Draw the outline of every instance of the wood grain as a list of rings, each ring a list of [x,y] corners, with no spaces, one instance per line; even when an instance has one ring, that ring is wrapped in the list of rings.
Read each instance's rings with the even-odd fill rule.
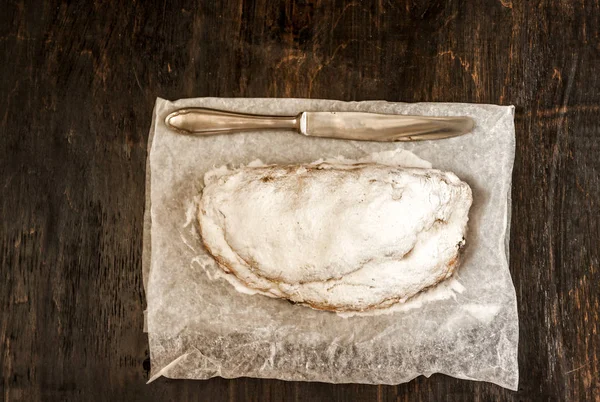
[[[0,342],[1,394],[4,400],[236,400],[425,401],[600,400],[599,362],[600,244],[599,211],[600,191],[600,85],[597,67],[600,63],[600,12],[598,2],[585,0],[495,1],[376,0],[372,1],[245,0],[149,2],[60,2],[3,0],[0,15],[0,247]],[[196,381],[160,380],[145,386],[149,366],[146,335],[142,332],[144,301],[141,272],[142,228],[146,142],[155,97],[176,98],[198,96],[306,97],[357,100],[480,102],[517,105],[517,153],[514,173],[511,269],[518,296],[520,323],[520,390],[514,393],[490,384],[464,381],[438,375],[397,386],[338,385],[249,379]]]

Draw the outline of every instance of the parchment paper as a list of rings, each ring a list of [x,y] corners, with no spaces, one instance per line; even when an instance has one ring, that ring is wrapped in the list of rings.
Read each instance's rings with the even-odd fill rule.
[[[157,98],[149,140],[143,267],[147,304],[147,324],[152,368],[150,382],[159,377],[205,379],[217,376],[232,378],[240,376],[340,383],[398,384],[422,375],[442,373],[459,378],[491,382],[516,391],[518,383],[517,349],[518,343],[518,323],[515,292],[508,268],[508,240],[510,216],[510,189],[515,143],[512,107],[468,104],[362,102],[298,99],[251,99],[197,98],[171,102]],[[268,164],[308,163],[321,158],[343,157],[357,160],[372,153],[397,149],[407,150],[432,163],[433,167],[452,171],[472,187],[474,200],[471,208],[467,244],[460,269],[444,291],[452,290],[452,297],[424,297],[415,308],[397,309],[386,314],[343,316],[291,304],[287,301],[240,293],[219,274],[220,270],[201,245],[195,221],[194,199],[202,190],[204,172],[225,164],[237,166],[259,159]],[[250,113],[293,115],[303,111],[365,111],[387,113],[443,116],[466,115],[475,118],[476,126],[471,134],[447,140],[404,143],[378,143],[309,138],[289,132],[260,132],[202,137],[180,135],[165,128],[164,117],[173,110],[190,105]]]

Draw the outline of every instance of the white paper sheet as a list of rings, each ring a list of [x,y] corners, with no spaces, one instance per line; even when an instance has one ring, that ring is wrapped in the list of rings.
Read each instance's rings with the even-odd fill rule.
[[[216,376],[231,378],[241,376],[341,383],[397,384],[438,372],[460,378],[492,382],[516,390],[518,383],[517,351],[518,325],[515,291],[508,268],[509,198],[515,143],[512,107],[466,104],[362,102],[298,99],[249,99],[197,98],[173,102],[157,99],[150,133],[147,169],[147,197],[144,236],[144,280],[147,302],[147,330],[149,337],[153,379],[159,377],[204,379]],[[403,148],[432,163],[433,167],[454,172],[472,187],[474,199],[470,214],[467,244],[461,267],[446,290],[451,297],[423,297],[416,308],[401,308],[388,314],[341,316],[262,296],[240,293],[220,275],[220,270],[202,246],[196,227],[193,203],[202,190],[204,173],[217,166],[227,164],[238,166],[259,159],[268,164],[307,163],[322,158],[343,157],[357,160],[372,153]],[[164,117],[175,109],[192,106],[205,107],[250,113],[293,115],[303,111],[365,111],[385,113],[445,116],[467,115],[475,118],[476,126],[472,134],[445,140],[405,143],[379,143],[310,138],[289,132],[261,132],[203,137],[181,135],[167,129]]]

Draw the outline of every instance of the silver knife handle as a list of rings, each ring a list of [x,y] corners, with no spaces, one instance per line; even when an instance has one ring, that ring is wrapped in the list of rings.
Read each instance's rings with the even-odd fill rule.
[[[223,111],[205,108],[187,108],[185,109],[180,109],[168,115],[165,120],[166,125],[178,131],[191,134],[223,134],[243,131],[264,130],[299,130],[300,116],[267,116]]]

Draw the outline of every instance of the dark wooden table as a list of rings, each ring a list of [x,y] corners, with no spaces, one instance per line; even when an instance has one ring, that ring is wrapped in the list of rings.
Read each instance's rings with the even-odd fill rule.
[[[2,2],[0,9],[0,307],[0,344],[1,394],[6,401],[29,400],[178,400],[379,400],[503,400],[600,400],[600,266],[600,77],[600,11],[598,2],[584,0],[410,1],[257,1],[145,2],[60,2],[19,0]],[[437,374],[398,386],[337,385],[250,379],[195,381],[161,379],[146,386],[149,367],[147,337],[143,332],[144,296],[141,271],[142,227],[147,136],[155,97],[176,98],[202,96],[239,97],[305,97],[359,100],[478,102],[516,105],[517,149],[514,174],[510,265],[519,303],[520,329],[520,387],[517,393],[490,384],[463,381]]]

